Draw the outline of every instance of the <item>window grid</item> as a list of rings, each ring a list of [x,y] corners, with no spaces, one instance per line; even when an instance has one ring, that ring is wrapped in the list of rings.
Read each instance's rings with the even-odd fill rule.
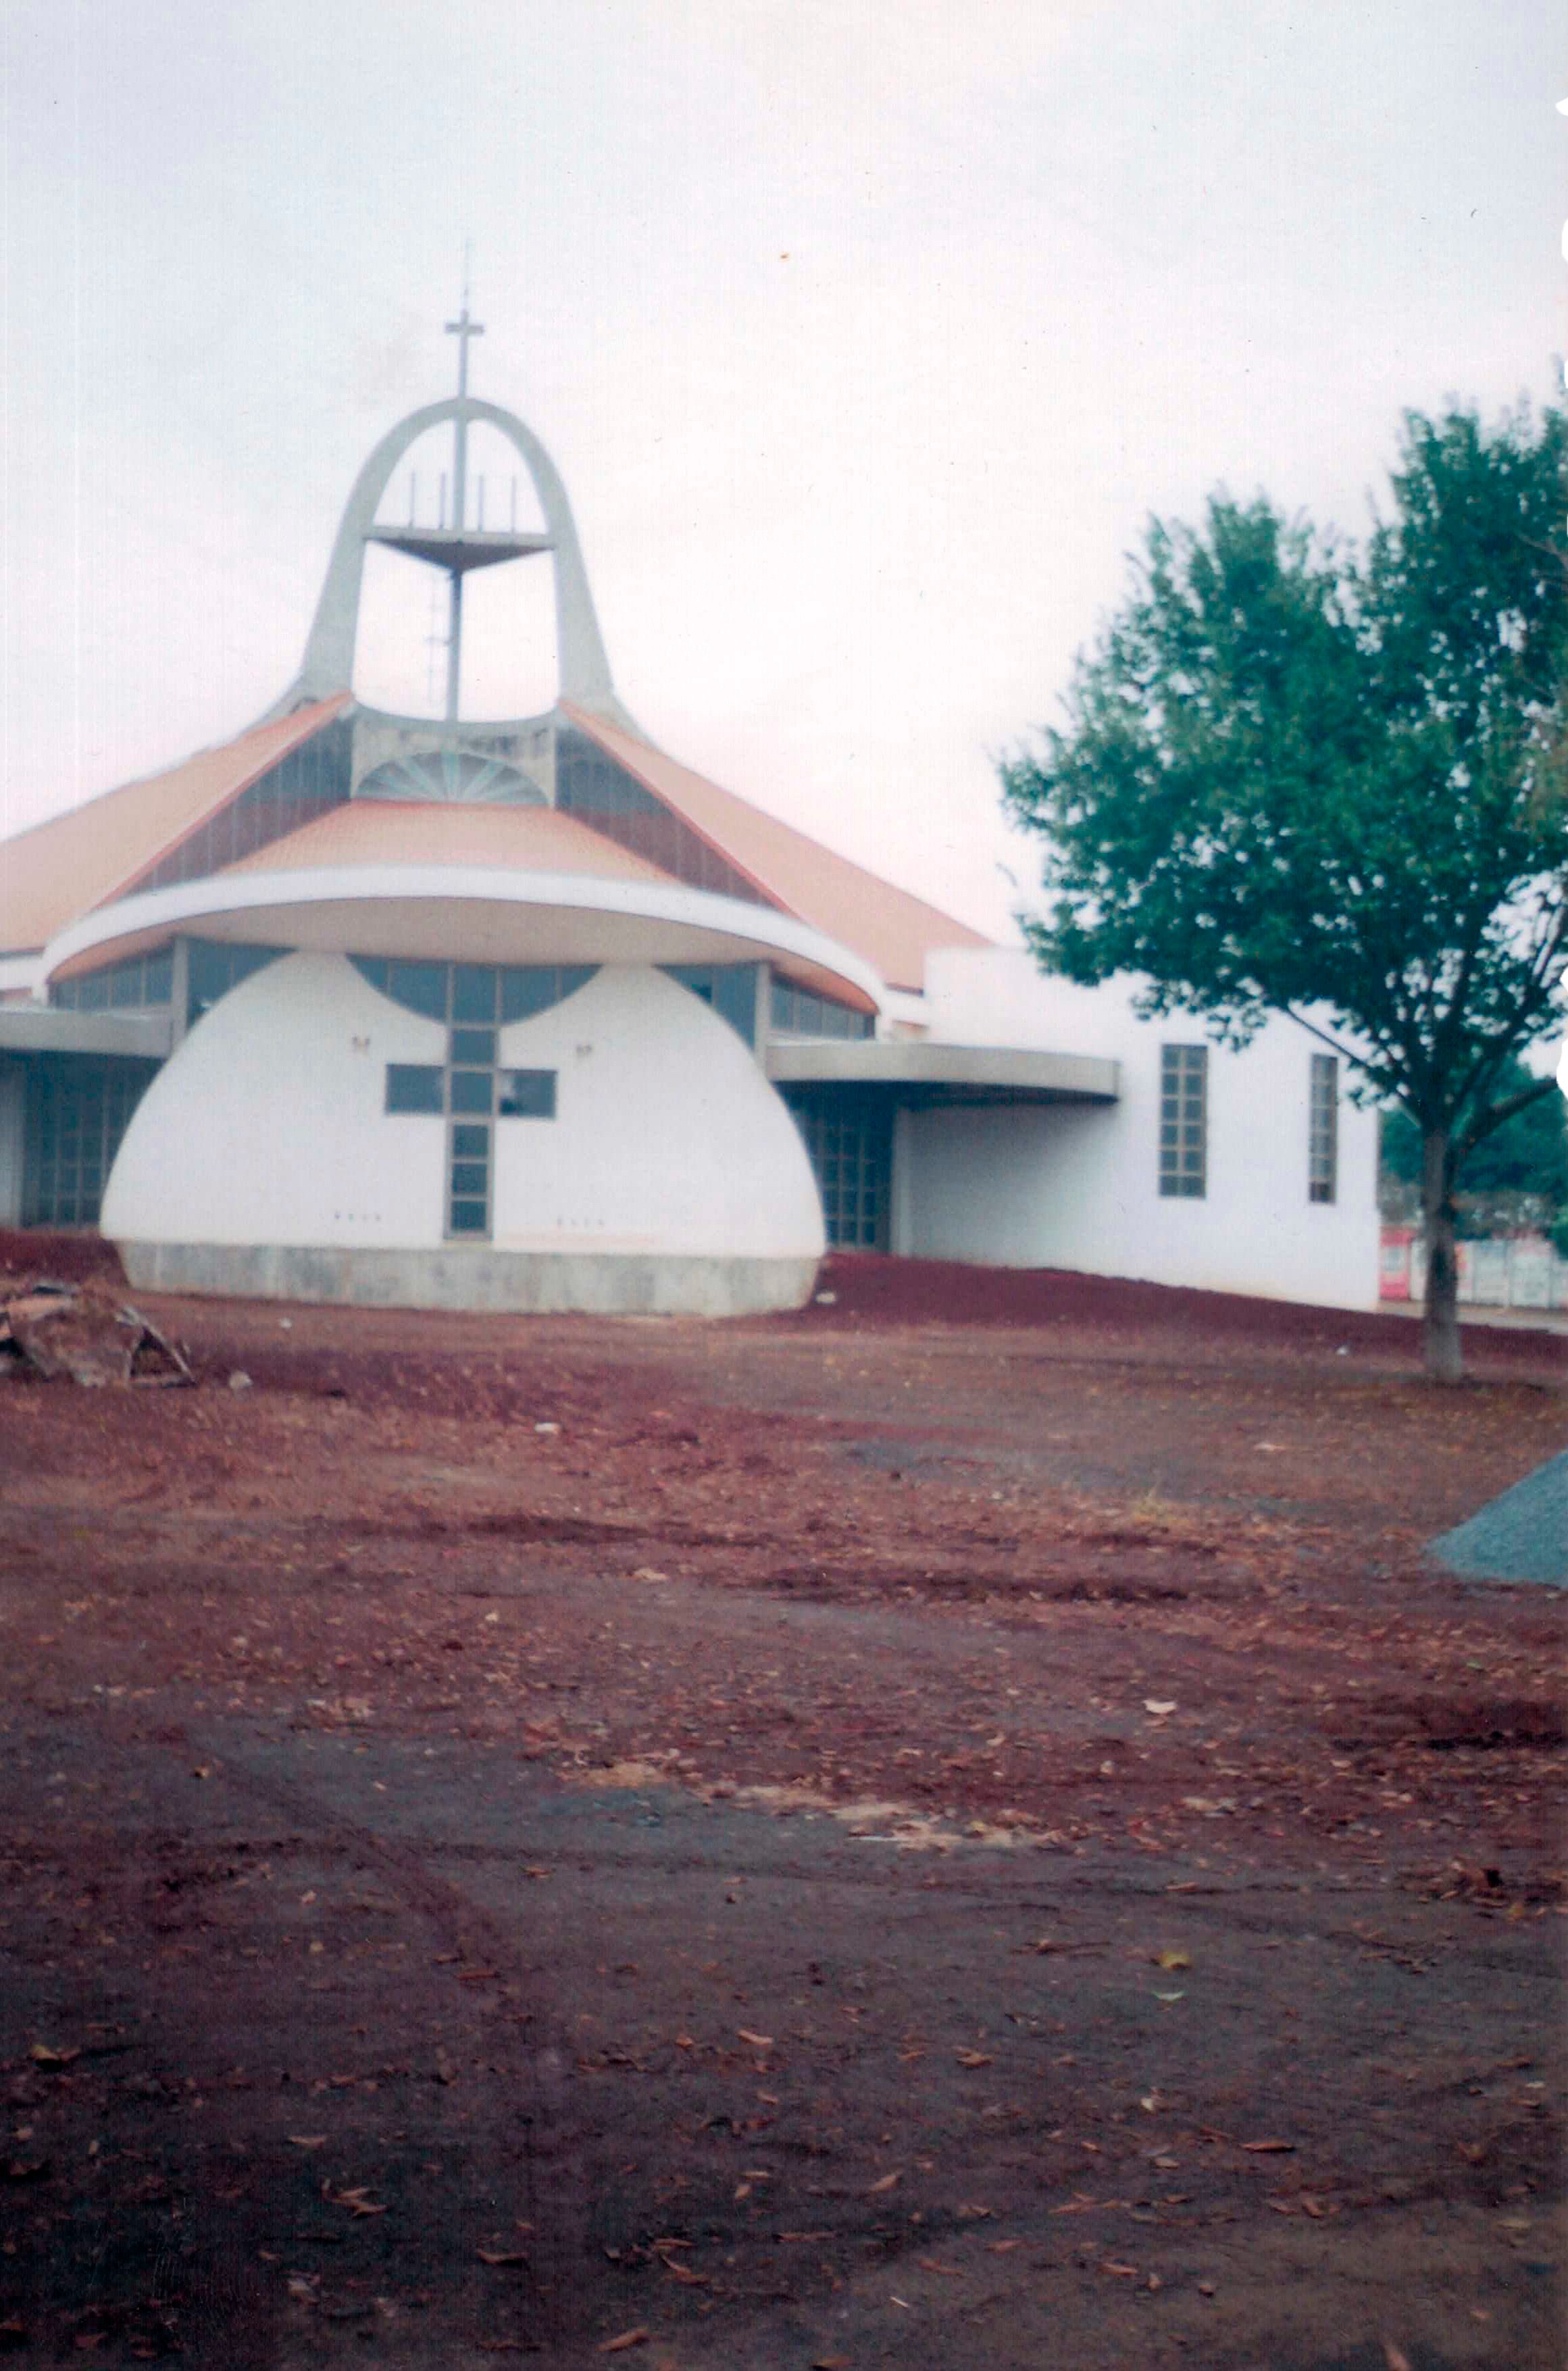
[[[385,1109],[389,1114],[444,1116],[446,1126],[444,1232],[449,1240],[490,1240],[493,1218],[493,1132],[496,1117],[553,1119],[556,1116],[556,1071],[498,1067],[499,1030],[509,1023],[551,1007],[593,977],[593,967],[556,966],[520,968],[451,963],[407,963],[382,958],[353,958],[369,984],[394,1001],[446,1025],[446,1059],[436,1065],[387,1064]]]
[[[373,988],[404,1008],[444,1023],[475,1020],[505,1025],[539,1013],[575,993],[594,977],[595,966],[454,966],[439,961],[421,962],[354,955],[350,960]],[[475,1013],[453,1009],[455,970],[464,974],[463,1001],[476,1004]],[[489,1000],[483,983],[487,977],[500,984]]]
[[[774,903],[685,822],[580,733],[564,731],[557,743],[557,807],[582,817],[594,829],[690,885],[759,905]]]
[[[1316,1053],[1310,1057],[1309,1146],[1309,1199],[1315,1204],[1333,1204],[1337,1197],[1337,1157],[1338,1058]]]
[[[503,1116],[553,1119],[556,1116],[557,1072],[548,1070],[513,1069],[498,1072],[498,1115]]]
[[[352,725],[340,717],[306,740],[248,788],[219,810],[133,885],[148,890],[205,877],[282,838],[349,800]]]
[[[1161,1085],[1159,1184],[1161,1197],[1185,1198],[1206,1197],[1206,1105],[1207,1047],[1203,1045],[1168,1044],[1161,1047]]]
[[[817,1039],[863,1039],[872,1035],[874,1018],[775,977],[771,986],[770,1025],[775,1033]]]
[[[385,1110],[389,1115],[441,1116],[444,1110],[444,1074],[441,1065],[416,1065],[389,1063],[386,1069]]]
[[[151,1062],[93,1061],[70,1058],[59,1062],[29,1064],[21,1223],[25,1226],[92,1226],[98,1221],[104,1187],[127,1125],[157,1066]]]
[[[167,947],[52,985],[49,1001],[57,1008],[79,1011],[146,1011],[168,1006],[172,999],[173,969],[172,948]]]
[[[826,1238],[830,1247],[845,1249],[886,1249],[891,1196],[892,1135],[890,1116],[881,1106],[833,1099],[792,1104],[793,1115],[806,1146],[821,1196]]]
[[[280,947],[190,940],[187,948],[187,1026],[191,1026],[232,989],[289,951]]]
[[[749,1047],[755,1044],[756,1022],[756,978],[758,966],[755,965],[721,966],[666,965],[660,968],[724,1018]]]

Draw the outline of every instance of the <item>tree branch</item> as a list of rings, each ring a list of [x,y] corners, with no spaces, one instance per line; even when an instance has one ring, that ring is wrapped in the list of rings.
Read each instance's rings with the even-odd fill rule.
[[[1518,1113],[1538,1102],[1544,1096],[1558,1092],[1555,1080],[1549,1076],[1534,1081],[1531,1086],[1490,1107],[1455,1139],[1456,1152],[1460,1161],[1480,1143],[1505,1124]]]

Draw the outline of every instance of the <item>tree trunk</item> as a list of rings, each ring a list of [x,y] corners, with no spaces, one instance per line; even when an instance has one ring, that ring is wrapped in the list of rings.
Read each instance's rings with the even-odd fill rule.
[[[1447,1384],[1457,1383],[1462,1376],[1462,1355],[1458,1310],[1458,1278],[1451,1137],[1446,1127],[1424,1130],[1423,1220],[1427,1259],[1424,1324],[1425,1369],[1430,1380]]]

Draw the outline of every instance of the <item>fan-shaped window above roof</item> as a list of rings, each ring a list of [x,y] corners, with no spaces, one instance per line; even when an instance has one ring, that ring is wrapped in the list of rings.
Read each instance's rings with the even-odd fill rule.
[[[542,789],[519,769],[502,759],[470,750],[449,748],[398,756],[376,766],[356,787],[357,798],[423,802],[548,804]]]

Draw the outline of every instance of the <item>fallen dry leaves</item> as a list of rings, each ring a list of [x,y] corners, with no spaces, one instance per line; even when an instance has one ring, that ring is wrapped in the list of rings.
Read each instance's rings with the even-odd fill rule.
[[[1157,1895],[1218,1891],[1239,1857],[1428,1885],[1469,1919],[1533,1916],[1552,1900],[1539,1867],[1547,1738],[1517,1721],[1470,1754],[1481,1713],[1540,1694],[1536,1634],[1552,1611],[1457,1609],[1434,1585],[1396,1568],[1412,1533],[1380,1505],[1376,1587],[1343,1538],[1295,1513],[1257,1521],[1228,1509],[1143,1510],[1092,1505],[1036,1473],[1017,1488],[977,1414],[974,1355],[954,1336],[936,1381],[921,1387],[920,1346],[845,1351],[873,1371],[846,1382],[836,1415],[758,1415],[756,1394],[822,1391],[813,1336],[794,1357],[785,1328],[666,1354],[717,1378],[660,1416],[637,1404],[647,1355],[634,1338],[582,1329],[534,1335],[520,1353],[457,1364],[345,1357],[338,1402],[240,1346],[258,1380],[242,1402],[225,1392],[133,1400],[71,1394],[75,1429],[51,1440],[50,1487],[86,1503],[111,1475],[126,1507],[153,1509],[167,1529],[150,1547],[111,1506],[88,1548],[77,1538],[59,1573],[53,1532],[36,1529],[36,1667],[50,1686],[107,1690],[120,1701],[122,1672],[113,1658],[143,1653],[133,1677],[309,1731],[350,1729],[367,1741],[514,1743],[571,1787],[594,1783],[651,1797],[649,1822],[668,1815],[670,1790],[730,1808],[729,1815],[831,1816],[868,1861],[894,1867],[895,1850],[949,1855],[926,1862],[944,1883],[1007,1851],[1030,1855],[1043,1895],[1056,1878],[1090,1872],[1069,1856],[1107,1842],[1113,1850],[1181,1856],[1138,1866],[1154,1890],[1127,1932],[1127,1956],[1170,1972],[1190,1965]],[[712,2141],[711,2202],[721,2214],[732,2194],[758,2202],[733,2219],[749,2248],[821,2246],[842,2267],[847,2231],[904,2225],[886,2197],[908,2174],[872,2175],[886,2112],[829,2193],[851,2203],[836,2231],[813,2219],[823,2210],[784,2158],[770,2214],[759,2211],[761,2172],[727,2156],[732,2132],[785,2093],[782,2126],[796,2108],[788,2079],[761,2094],[744,2055],[777,2047],[815,2075],[816,2045],[763,1984],[720,1993],[759,2022],[658,1995],[650,1951],[644,2026],[605,2017],[582,2061],[606,2093],[680,2053],[699,2080],[740,2085],[737,2125]],[[1343,2171],[1303,2100],[1297,2141],[1274,2138],[1280,2099],[1201,2091],[1188,2065],[1121,2065],[1109,2076],[1075,2029],[1082,2067],[1058,2113],[1071,2125],[1059,2200],[1085,2129],[1107,2190],[1133,2186],[1103,2097],[1128,2105],[1141,2076],[1152,2164],[1235,2185],[1237,2154],[1310,2151],[1324,2199]],[[1017,1440],[1068,1424],[1090,1371],[1105,1415],[1150,1408],[1150,1458],[1222,1436],[1241,1386],[1233,1376],[1160,1397],[1137,1367],[1092,1340],[1030,1345],[1018,1384]],[[498,1945],[476,1926],[465,1948],[421,1960],[421,1997],[435,2000],[452,2052],[404,2039],[433,2112],[460,2123],[495,2089],[489,2037],[457,2039],[463,2013],[502,2018],[523,1997]],[[895,2053],[919,2082],[998,2141],[1022,2037],[1000,2017],[1026,1997],[921,2018],[917,2041]],[[1356,1402],[1346,1440],[1325,1430],[1312,1488],[1338,1490],[1341,1466],[1414,1505],[1435,1473],[1395,1388]],[[803,1629],[789,1654],[742,1652],[793,1599],[874,1628],[890,1609],[918,1645],[850,1677]],[[1077,1988],[1058,1954],[1121,1955],[1109,1924],[1088,1934],[1072,1891],[1032,1903],[1015,1934],[1012,1974],[1034,1989],[1058,1984],[1069,2019]],[[1541,1427],[1521,1397],[1490,1414],[1485,1393],[1449,1424],[1465,1488],[1522,1452],[1501,1424]],[[212,1540],[255,1521],[272,1583],[263,1603],[213,1579]],[[647,2243],[642,2263],[663,2312],[696,2311],[709,2284],[674,2242]],[[35,2091],[58,2095],[86,2080],[59,2030],[29,2053]],[[323,2192],[346,2218],[329,2237],[379,2244],[352,2216],[386,2216],[370,2187]],[[1108,2233],[1079,2222],[1071,2236],[1106,2279],[1155,2285],[1122,2259],[1093,2259]],[[894,2053],[873,1997],[849,2003],[858,2051]],[[1316,1417],[1303,1390],[1289,1486],[1307,1493]],[[996,2030],[1009,2081],[981,2088],[966,2076],[996,2062],[953,2030]],[[917,1487],[894,1486],[872,1450],[931,1454]],[[1350,2214],[1316,2197],[1260,2197],[1248,2205],[1316,2219]],[[91,1586],[100,1564],[112,1583],[74,1630],[61,1602]],[[1193,2145],[1196,2114],[1226,2111],[1231,2129],[1215,2154]],[[1418,1693],[1477,1718],[1438,1724],[1410,1714]],[[714,1914],[739,1926],[751,1914],[745,1891],[724,1886]],[[1077,2194],[1049,2212],[1078,2217],[1131,2203]],[[951,2162],[955,2185],[997,2181],[995,2164]],[[205,1757],[204,1811],[235,1775]],[[478,2250],[479,2263],[507,2268],[525,2260],[499,2240]],[[11,2180],[41,2179],[35,2147],[12,2160]],[[604,2354],[649,2342],[645,2325],[604,2342]],[[846,2102],[864,2103],[859,2066],[839,2078]],[[1029,2243],[1015,2235],[985,2243],[999,2261]],[[595,2296],[588,2329],[625,2313]],[[786,2275],[804,2289],[816,2267],[792,2257]],[[668,1602],[624,1579],[669,1582]],[[937,2257],[917,2259],[935,2275],[962,2277]],[[326,2146],[324,2134],[286,2137],[301,2150]]]
[[[388,2208],[369,2199],[367,2184],[333,2190],[328,2181],[321,2184],[321,2195],[327,2203],[344,2207],[356,2217],[372,2217],[385,2215]]]

